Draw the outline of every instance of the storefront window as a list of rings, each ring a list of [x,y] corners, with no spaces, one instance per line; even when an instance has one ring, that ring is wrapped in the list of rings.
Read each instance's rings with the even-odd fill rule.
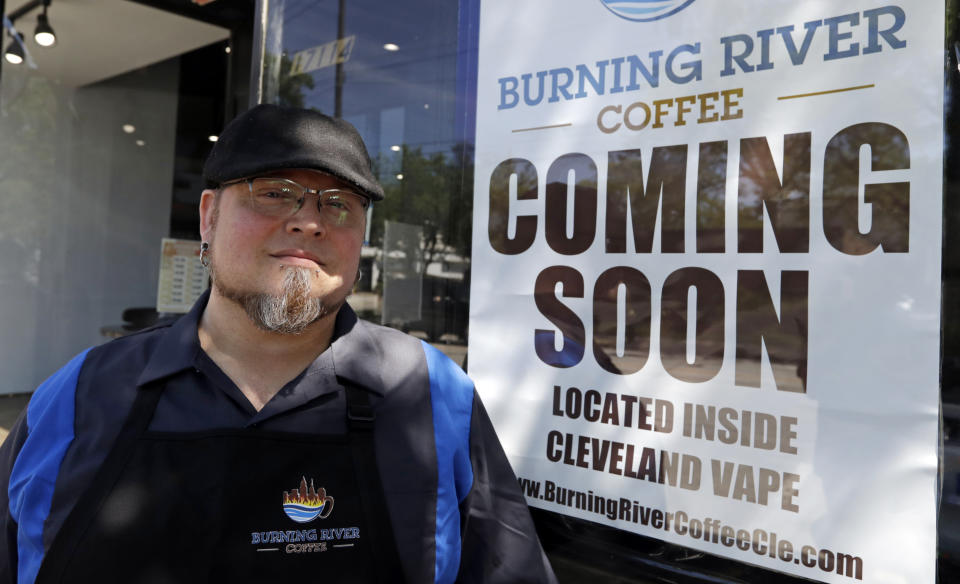
[[[351,121],[364,138],[387,197],[373,207],[361,264],[362,280],[349,302],[361,317],[406,331],[436,344],[462,365],[466,358],[472,205],[472,151],[464,133],[462,71],[458,66],[458,8],[456,3],[418,2],[386,5],[372,0],[321,2],[295,0],[269,3],[264,67],[263,102],[312,108]]]
[[[372,156],[387,199],[373,208],[359,291],[348,300],[362,317],[424,337],[467,367],[467,346],[502,372],[476,369],[496,386],[479,388],[515,465],[584,479],[565,486],[521,477],[541,539],[562,582],[803,582],[869,580],[872,573],[898,578],[888,553],[897,532],[920,514],[926,527],[922,548],[909,550],[909,562],[932,574],[935,560],[942,582],[954,577],[960,567],[960,352],[953,138],[958,114],[952,97],[959,75],[955,1],[945,2],[945,21],[916,4],[867,3],[838,7],[829,2],[760,4],[746,25],[726,9],[695,0],[643,3],[599,0],[575,8],[583,19],[492,0],[384,5],[369,0],[267,2],[261,101],[309,107],[344,118],[359,128]],[[732,419],[729,410],[769,430],[769,419],[778,421],[779,442],[771,455],[734,453],[725,463],[719,437]],[[603,499],[603,512],[592,503],[604,489],[630,491],[605,454],[633,461],[634,446],[651,435],[657,473],[674,464],[679,469],[641,485],[630,498],[618,492]],[[635,525],[646,508],[696,508],[700,533],[663,536]],[[934,502],[938,348],[942,350],[941,496]],[[650,416],[650,432],[620,443],[626,402]],[[924,500],[901,504],[878,486],[909,482]],[[739,447],[766,450],[766,435],[740,423]],[[943,248],[940,249],[941,112],[945,120]],[[689,446],[703,467],[684,485],[682,446]],[[793,535],[760,529],[772,520],[793,528],[792,517],[806,515]],[[886,457],[917,461],[917,469],[879,462]],[[592,389],[597,406],[594,420],[584,414]],[[874,541],[867,524],[874,518],[885,534]],[[940,26],[945,23],[946,59],[941,68]],[[607,513],[607,503],[637,505]],[[735,467],[734,459],[768,461]],[[912,420],[897,419],[897,403]]]

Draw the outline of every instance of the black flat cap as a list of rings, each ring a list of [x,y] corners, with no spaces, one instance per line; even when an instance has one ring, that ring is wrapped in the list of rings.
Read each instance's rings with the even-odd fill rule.
[[[312,110],[261,104],[239,115],[224,128],[206,161],[203,172],[204,178],[211,185],[221,184],[230,180],[244,178],[282,169],[313,169],[329,174],[356,188],[361,193],[376,201],[384,199],[383,189],[374,176],[369,155],[357,130],[349,123]]]

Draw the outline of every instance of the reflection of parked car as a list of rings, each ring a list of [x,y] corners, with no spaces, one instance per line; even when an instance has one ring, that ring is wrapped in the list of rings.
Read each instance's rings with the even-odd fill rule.
[[[456,280],[425,275],[422,283],[420,319],[412,321],[386,323],[407,332],[423,332],[429,342],[452,342],[460,344],[466,344],[469,313],[467,298],[469,290],[469,281]]]

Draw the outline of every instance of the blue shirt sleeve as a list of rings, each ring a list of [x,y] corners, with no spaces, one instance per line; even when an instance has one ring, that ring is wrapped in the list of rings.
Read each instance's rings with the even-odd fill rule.
[[[530,513],[515,476],[472,381],[459,367],[434,347],[423,342],[429,370],[438,471],[436,554],[436,583],[519,584],[556,584],[556,579],[540,544]]]
[[[438,474],[436,525],[435,583],[454,583],[460,563],[461,547],[460,531],[461,525],[459,506],[472,488],[473,476],[470,458],[469,435],[474,395],[473,383],[459,367],[437,349],[423,342],[428,367]]]
[[[12,572],[15,563],[17,574],[16,581],[22,584],[33,584],[44,556],[43,531],[44,522],[50,510],[54,489],[62,460],[74,437],[75,394],[79,374],[87,354],[85,350],[44,382],[34,393],[16,429],[17,437],[9,449],[5,442],[0,459],[11,458],[13,463],[4,469],[7,482],[5,491],[7,524],[16,528],[5,536],[8,540],[15,537],[16,557],[5,560],[8,565],[0,569],[0,575],[6,570]],[[13,549],[13,542],[8,541],[5,549]]]
[[[556,584],[555,576],[540,543],[530,512],[515,475],[479,396],[475,396],[471,421],[470,454],[474,481],[470,492],[461,505],[462,527],[462,554],[457,583],[462,584]]]

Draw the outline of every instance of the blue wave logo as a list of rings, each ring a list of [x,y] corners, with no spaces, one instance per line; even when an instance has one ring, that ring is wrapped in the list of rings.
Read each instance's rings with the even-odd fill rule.
[[[600,0],[606,8],[618,16],[631,21],[648,22],[666,18],[682,10],[694,2],[694,0]]]
[[[296,504],[284,504],[283,509],[288,517],[298,523],[307,523],[321,516],[326,517],[330,512],[324,513],[329,507],[332,512],[332,500],[319,507]]]

